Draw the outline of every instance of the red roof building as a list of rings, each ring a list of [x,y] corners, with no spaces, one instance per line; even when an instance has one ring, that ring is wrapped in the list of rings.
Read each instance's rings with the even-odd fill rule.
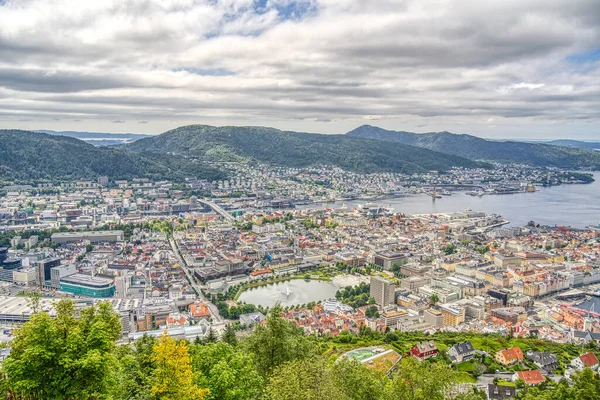
[[[537,385],[545,381],[546,378],[543,376],[540,370],[532,370],[528,371],[520,371],[516,372],[513,376],[513,381],[522,380],[528,385]]]

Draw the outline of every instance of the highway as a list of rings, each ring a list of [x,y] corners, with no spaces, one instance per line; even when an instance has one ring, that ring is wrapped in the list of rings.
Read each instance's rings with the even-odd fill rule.
[[[205,199],[201,200],[199,198],[198,202],[208,205],[210,207],[216,212],[229,222],[234,222],[235,218],[229,213],[216,204],[210,201]]]

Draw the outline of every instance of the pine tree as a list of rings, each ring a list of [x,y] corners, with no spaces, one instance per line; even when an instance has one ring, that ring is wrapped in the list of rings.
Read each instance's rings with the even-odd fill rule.
[[[237,339],[235,331],[235,329],[232,324],[227,324],[224,332],[222,336],[222,341],[231,345],[235,347],[237,344]]]

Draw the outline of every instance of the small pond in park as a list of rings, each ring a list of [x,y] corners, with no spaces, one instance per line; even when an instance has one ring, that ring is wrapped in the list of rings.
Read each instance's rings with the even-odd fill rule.
[[[299,305],[314,302],[322,301],[330,298],[334,298],[338,287],[328,281],[296,279],[286,281],[262,286],[246,290],[239,297],[238,302],[264,306],[265,307],[272,307],[278,302],[283,306]]]

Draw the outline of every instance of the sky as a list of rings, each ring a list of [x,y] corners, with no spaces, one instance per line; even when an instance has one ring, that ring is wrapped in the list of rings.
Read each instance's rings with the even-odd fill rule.
[[[273,126],[281,129],[325,133],[343,133],[365,123],[389,129],[424,132],[444,130],[493,138],[543,139],[549,138],[600,139],[600,0],[145,0],[0,0],[0,128],[72,130],[110,132],[160,133],[179,126],[192,124]]]

